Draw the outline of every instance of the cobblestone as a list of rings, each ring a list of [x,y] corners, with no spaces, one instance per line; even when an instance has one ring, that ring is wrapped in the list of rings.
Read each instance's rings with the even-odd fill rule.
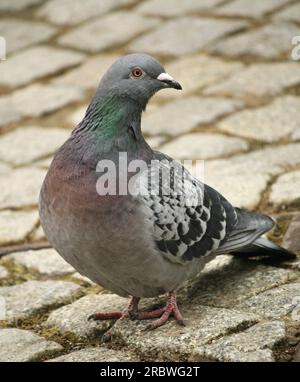
[[[62,346],[52,341],[48,341],[32,332],[27,330],[18,329],[10,328],[0,329],[0,362],[26,362],[39,360],[40,357],[45,355],[50,356],[64,349]]]
[[[205,163],[205,182],[217,189],[229,200],[236,206],[248,208],[255,208],[261,200],[261,197],[273,175],[280,174],[286,166],[295,166],[300,164],[300,144],[290,144],[288,145],[282,145],[272,149],[272,147],[254,151],[245,154],[241,154],[227,160],[214,160]]]
[[[205,182],[212,187],[216,189],[235,206],[243,208],[252,209],[256,208],[260,202],[263,194],[271,178],[270,174],[262,173],[257,173],[255,176],[252,171],[248,173],[248,168],[244,164],[242,171],[234,174],[227,173],[226,176],[222,176],[221,169],[214,173],[210,169],[210,164],[205,163]],[[226,169],[230,167],[231,163],[224,164]]]
[[[300,22],[300,4],[298,3],[296,3],[292,5],[288,7],[287,7],[276,14],[275,14],[274,18],[276,19],[283,20],[289,20],[297,22]]]
[[[1,112],[0,128],[11,123],[16,122],[20,120],[22,116],[20,111],[16,109],[13,105],[12,98],[11,96],[4,96],[0,97],[0,114]]]
[[[5,164],[0,162],[0,174],[7,174],[10,170],[10,166],[9,166]]]
[[[98,347],[96,348],[88,348],[81,350],[75,351],[66,355],[61,356],[50,360],[49,362],[128,362],[139,361],[134,356],[122,350],[115,350],[109,349],[102,347]]]
[[[80,23],[96,16],[100,16],[117,7],[124,5],[128,6],[134,2],[134,0],[85,0],[84,3],[80,0],[51,0],[46,3],[38,10],[37,15],[40,17],[45,18],[52,23],[60,25],[71,25],[75,24]]]
[[[8,55],[13,52],[19,51],[19,50],[32,45],[43,42],[52,37],[53,37],[57,30],[55,27],[47,25],[43,23],[37,22],[32,22],[21,20],[10,18],[12,19],[0,19],[0,36],[3,36],[6,40],[6,51]]]
[[[27,318],[40,311],[67,301],[73,298],[78,294],[80,287],[73,283],[59,280],[57,281],[52,280],[40,281],[32,280],[24,283],[6,287],[0,287],[0,296],[5,299],[6,313],[6,320],[11,321]]]
[[[46,85],[34,84],[13,93],[9,95],[0,97],[0,112],[3,111],[3,120],[0,121],[0,126],[3,125],[18,121],[23,117],[39,117],[48,114],[73,102],[80,100],[84,97],[84,91],[76,86],[65,86],[53,84]]]
[[[0,175],[0,182],[2,188],[0,198],[0,209],[16,207],[20,207],[31,206],[37,205],[38,201],[38,197],[42,182],[45,176],[45,171],[40,169],[32,168],[23,168],[12,171],[8,174]]]
[[[283,317],[289,314],[289,319],[294,317],[290,317],[293,312],[296,314],[299,312],[297,308],[299,303],[300,297],[299,293],[300,289],[300,283],[293,283],[291,284],[283,285],[277,288],[272,289],[264,292],[245,301],[238,305],[237,308],[243,310],[257,314],[263,317],[272,318],[276,318]],[[297,317],[298,321],[299,319],[298,315]]]
[[[24,117],[38,117],[52,112],[70,103],[81,100],[84,96],[84,92],[79,88],[75,86],[63,86],[52,84],[47,84],[43,85],[39,84],[34,84],[15,92],[9,97],[13,108]]]
[[[63,45],[80,49],[90,52],[96,52],[110,48],[114,46],[117,46],[126,42],[136,35],[157,25],[159,21],[153,18],[146,18],[133,13],[117,12],[83,26],[66,34],[59,39],[58,42]]]
[[[5,245],[19,242],[25,239],[30,233],[34,228],[38,222],[38,215],[37,211],[0,211],[0,244]]]
[[[219,117],[239,109],[243,106],[243,102],[236,100],[232,100],[220,97],[218,98],[214,98],[186,97],[185,99],[176,101],[165,105],[153,112],[145,115],[142,124],[142,128],[144,132],[150,135],[161,133],[173,136],[189,131],[200,125],[208,124],[214,122]]]
[[[288,62],[290,63],[254,64],[235,73],[227,79],[218,83],[213,84],[204,90],[204,94],[213,95],[228,95],[236,97],[249,97],[254,96],[263,97],[276,95],[285,90],[286,88],[298,85],[300,82],[300,66],[296,63]],[[274,71],[276,72],[276,76],[274,76]]]
[[[52,312],[47,320],[45,325],[48,327],[55,327],[62,333],[72,333],[78,337],[93,337],[99,335],[108,329],[112,324],[112,320],[98,321],[88,320],[89,315],[103,311],[123,310],[128,303],[127,299],[111,294],[100,294],[98,295],[88,295],[72,303]]]
[[[217,360],[223,362],[272,362],[275,360],[271,350],[279,343],[285,339],[286,332],[284,323],[279,321],[270,321],[254,325],[241,333],[233,334],[216,341],[211,344],[197,349],[197,352],[200,357]]]
[[[13,165],[22,165],[30,163],[35,160],[52,154],[70,135],[70,131],[64,129],[52,128],[43,128],[36,126],[30,127],[23,127],[6,134],[0,137],[0,159]]]
[[[191,133],[193,134],[188,134],[171,141],[159,148],[160,150],[170,156],[179,159],[207,159],[219,157],[222,157],[247,150],[248,146],[247,142],[241,139],[229,137],[220,134],[198,133]]]
[[[270,197],[270,201],[276,205],[299,204],[300,202],[300,171],[293,171],[288,173],[287,173],[280,176],[273,185],[271,191]]]
[[[145,51],[148,53],[156,55],[163,55],[180,56],[196,52],[205,47],[213,41],[227,34],[238,31],[246,26],[246,22],[240,21],[205,19],[203,19],[192,17],[184,17],[167,22],[162,26],[146,35],[141,37],[133,42],[130,46],[130,51]],[[185,33],[181,33],[184,29]]]
[[[270,13],[289,2],[289,0],[263,0],[265,1],[255,0],[250,1],[244,0],[234,0],[234,1],[217,8],[215,12],[216,14],[228,16],[235,16],[250,17],[259,18],[265,14]]]
[[[9,273],[7,269],[5,267],[1,266],[0,267],[0,280],[5,279],[7,276],[8,278]]]
[[[31,48],[16,54],[13,56],[3,64],[3,69],[0,80],[0,85],[13,87],[23,85],[35,80],[65,69],[80,63],[84,59],[84,55],[80,53],[43,46]]]
[[[293,141],[297,141],[300,140],[300,128],[298,128],[295,130],[294,131],[291,136],[291,138]]]
[[[43,275],[54,276],[70,274],[75,272],[74,268],[66,262],[63,259],[54,249],[42,249],[44,250],[39,250],[20,252],[14,253],[7,256],[6,259],[12,261],[17,264],[36,271]]]
[[[279,269],[274,267],[264,266],[251,262],[247,263],[232,258],[230,262],[213,269],[208,268],[203,270],[200,278],[192,287],[189,293],[193,298],[193,303],[197,305],[209,305],[217,307],[230,308],[235,308],[239,302],[246,301],[253,296],[278,285],[282,285],[297,277],[294,272],[286,269]]]
[[[199,12],[208,10],[214,7],[223,1],[221,0],[203,0],[199,2],[191,0],[165,0],[162,2],[159,0],[152,0],[147,2],[143,2],[138,8],[137,6],[137,11],[143,14],[157,16],[172,17],[176,16],[180,16],[184,14],[191,14]]]
[[[286,137],[294,132],[298,128],[300,121],[300,117],[298,111],[300,107],[300,97],[286,96],[277,99],[270,104],[253,110],[247,110],[241,111],[222,120],[218,125],[221,130],[241,136],[267,142],[274,142]]]
[[[285,22],[278,22],[267,25],[255,30],[252,30],[243,34],[237,35],[221,41],[210,47],[209,50],[213,52],[229,56],[239,56],[246,55],[270,60],[278,58],[282,55],[290,51],[292,38],[297,35],[299,31],[297,26],[291,23]]]
[[[4,12],[7,11],[11,12],[14,11],[18,11],[23,10],[29,7],[34,6],[42,2],[44,0],[19,0],[15,1],[7,0],[2,0],[0,6],[0,10]]]

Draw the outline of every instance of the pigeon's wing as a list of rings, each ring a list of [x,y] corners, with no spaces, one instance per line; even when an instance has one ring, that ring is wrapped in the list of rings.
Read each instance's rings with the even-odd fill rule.
[[[212,251],[216,251],[226,237],[228,230],[231,230],[236,223],[236,213],[234,208],[218,193],[210,187],[205,185],[196,179],[180,164],[164,156],[164,164],[160,165],[166,168],[170,167],[175,170],[170,183],[166,187],[166,182],[160,178],[159,191],[152,194],[144,195],[144,202],[149,211],[148,215],[152,221],[154,240],[157,247],[169,260],[179,263],[185,263],[199,257],[209,255]],[[161,154],[156,156],[161,160]]]
[[[178,163],[158,152],[154,152],[164,167],[176,168],[171,183],[165,187],[164,181],[160,177],[159,191],[143,196],[145,204],[150,211],[149,215],[153,225],[153,233],[155,244],[164,256],[173,262],[184,264],[192,260],[215,252],[219,254],[233,252],[240,248],[248,245],[273,226],[273,221],[268,217],[243,210],[235,208],[220,194],[212,188],[200,182]],[[186,181],[188,185],[187,190],[182,191],[182,185]]]

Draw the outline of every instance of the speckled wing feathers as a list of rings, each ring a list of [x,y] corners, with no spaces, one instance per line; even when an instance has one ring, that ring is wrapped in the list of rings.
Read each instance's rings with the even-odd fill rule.
[[[226,234],[227,217],[225,209],[221,203],[213,203],[208,194],[209,193],[205,193],[204,204],[197,206],[188,206],[184,204],[184,198],[161,197],[152,198],[152,203],[149,207],[153,210],[154,238],[157,246],[164,255],[174,262],[185,263],[201,256],[205,256],[218,249]],[[162,206],[160,212],[155,212],[157,202]]]
[[[144,202],[148,207],[150,219],[153,225],[153,234],[155,243],[157,247],[165,257],[167,257],[170,261],[183,264],[199,257],[208,255],[213,251],[217,250],[225,238],[228,232],[227,228],[231,229],[236,223],[236,214],[234,208],[219,194],[216,191],[197,180],[186,170],[179,163],[175,163],[174,181],[171,185],[177,184],[176,191],[173,186],[164,191],[164,184],[159,184],[159,194],[150,195],[144,196]],[[178,188],[178,183],[181,184],[182,180],[175,171],[180,168],[183,172],[183,177],[189,186],[184,192],[179,193],[183,188],[184,184]],[[167,156],[162,158],[170,160]],[[162,159],[161,153],[158,159]],[[172,159],[172,164],[174,167],[174,162]],[[163,166],[167,166],[166,161]]]

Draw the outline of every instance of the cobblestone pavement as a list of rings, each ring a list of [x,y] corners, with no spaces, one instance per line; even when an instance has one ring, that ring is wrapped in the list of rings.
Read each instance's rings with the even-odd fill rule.
[[[37,214],[37,200],[39,189],[52,155],[82,116],[99,79],[115,58],[127,52],[142,51],[155,55],[164,63],[167,69],[183,86],[184,92],[165,91],[155,96],[144,116],[143,129],[151,145],[179,159],[205,159],[205,181],[220,191],[236,205],[263,211],[277,217],[278,225],[270,235],[275,241],[300,254],[300,63],[291,59],[292,37],[300,34],[300,1],[284,0],[166,0],[162,1],[116,0],[0,0],[0,33],[7,41],[7,60],[0,63],[0,247],[20,246],[24,250],[0,257],[0,361],[58,360],[62,361],[141,360],[290,361],[300,359],[300,260],[283,264],[274,264],[234,259],[229,256],[221,256],[205,268],[198,282],[180,293],[180,303],[188,324],[184,329],[172,321],[153,332],[144,331],[145,324],[126,320],[116,327],[112,344],[100,344],[100,336],[113,322],[88,322],[87,317],[96,310],[125,307],[126,300],[108,293],[77,273],[53,249],[26,250],[29,244],[46,241]],[[147,306],[158,303],[160,299],[144,301]]]

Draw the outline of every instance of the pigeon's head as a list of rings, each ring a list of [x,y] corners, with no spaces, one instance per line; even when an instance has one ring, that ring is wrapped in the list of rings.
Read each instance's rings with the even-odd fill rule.
[[[137,53],[124,56],[119,59],[110,67],[101,80],[99,87],[99,92],[102,94],[108,94],[127,97],[139,103],[144,108],[151,97],[157,92],[162,89],[171,88],[178,89],[182,89],[181,85],[168,74],[160,63],[156,59],[146,54]]]

